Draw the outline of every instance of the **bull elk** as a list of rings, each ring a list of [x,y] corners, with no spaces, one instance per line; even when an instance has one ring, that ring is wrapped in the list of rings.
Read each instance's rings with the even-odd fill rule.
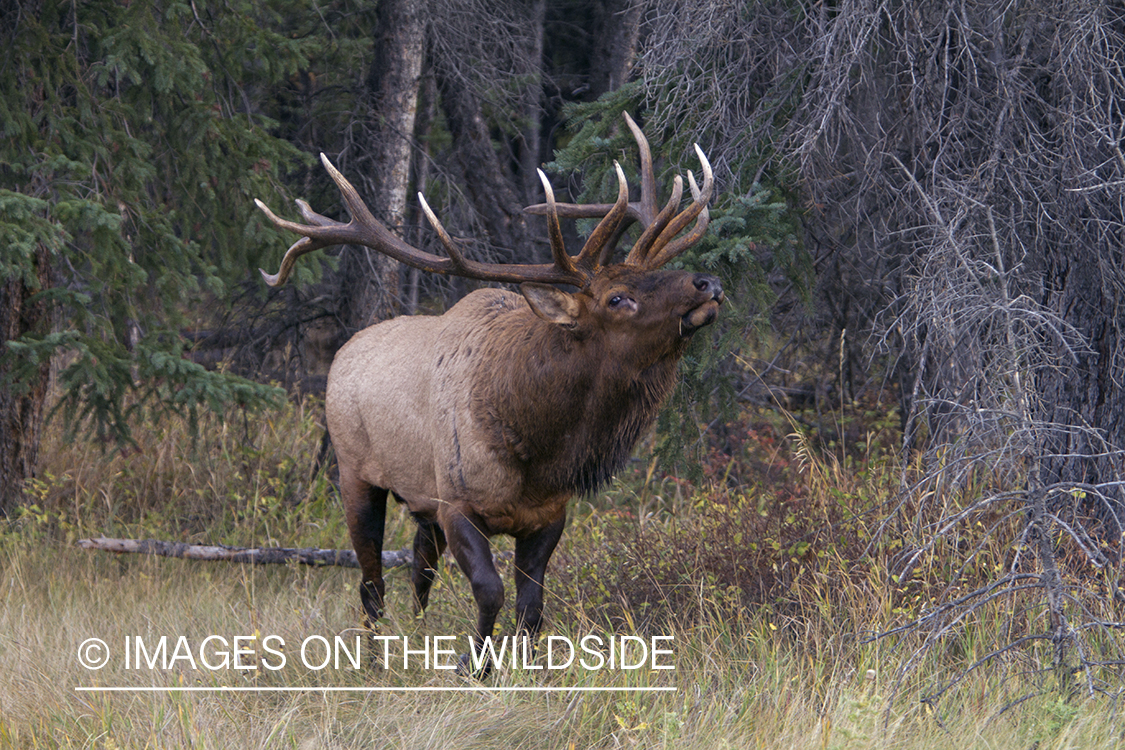
[[[688,172],[693,201],[679,212],[684,181],[677,174],[669,202],[658,207],[650,146],[628,113],[624,116],[640,150],[641,200],[631,203],[624,175],[617,163],[618,195],[614,205],[557,204],[545,175],[540,171],[547,201],[524,210],[547,217],[553,264],[486,264],[465,258],[422,198],[420,203],[449,257],[436,256],[406,244],[376,221],[353,187],[322,154],[322,162],[343,195],[351,219],[346,225],[317,214],[304,201],[297,201],[305,225],[283,220],[256,201],[273,223],[303,236],[288,249],[277,275],[262,274],[270,285],[284,284],[298,255],[336,244],[364,245],[421,270],[482,280],[519,283],[520,294],[493,288],[475,290],[442,315],[399,317],[359,331],[337,354],[328,377],[326,403],[328,429],[338,457],[340,486],[351,540],[362,570],[361,603],[372,621],[382,616],[384,595],[381,555],[388,492],[407,506],[417,522],[411,579],[417,611],[425,608],[439,559],[446,545],[469,580],[478,609],[476,639],[491,635],[504,599],[504,586],[493,564],[489,538],[501,533],[515,537],[516,614],[520,629],[533,640],[542,620],[544,572],[564,528],[567,500],[577,493],[592,493],[618,471],[674,386],[675,369],[693,333],[714,321],[724,296],[719,279],[708,274],[658,269],[699,240],[707,226],[713,174],[703,151],[695,146],[705,179],[701,189]],[[576,257],[567,253],[558,217],[602,218]],[[621,229],[629,221],[641,222],[641,235],[622,263],[609,263]]]

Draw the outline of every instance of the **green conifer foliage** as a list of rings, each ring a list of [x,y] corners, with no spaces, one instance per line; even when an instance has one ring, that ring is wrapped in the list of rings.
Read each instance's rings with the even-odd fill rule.
[[[182,357],[179,329],[192,307],[222,296],[225,289],[286,243],[251,206],[254,196],[280,201],[278,174],[296,166],[300,152],[275,134],[278,125],[263,113],[266,94],[303,70],[322,37],[281,30],[314,11],[294,2],[155,3],[102,0],[77,3],[47,0],[4,4],[0,27],[5,53],[0,60],[0,276],[7,280],[0,293],[4,330],[0,332],[0,371],[6,395],[23,398],[39,389],[49,360],[60,353],[61,409],[71,434],[88,431],[110,443],[129,442],[131,422],[172,410],[193,417],[202,405],[219,411],[233,404],[254,405],[279,397],[277,390],[206,370]],[[17,421],[4,423],[2,442],[37,440],[38,427]]]

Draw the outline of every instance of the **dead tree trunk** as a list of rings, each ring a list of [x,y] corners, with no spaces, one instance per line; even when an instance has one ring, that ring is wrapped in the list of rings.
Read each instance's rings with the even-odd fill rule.
[[[124,539],[99,537],[92,539],[81,539],[76,543],[81,549],[107,551],[117,553],[134,553],[206,561],[258,564],[283,564],[291,562],[316,566],[358,567],[357,559],[353,550],[345,550],[310,548],[246,548],[217,545],[202,545],[154,540]],[[412,552],[407,549],[393,551],[382,551],[383,567],[409,565],[412,561]]]
[[[203,561],[254,564],[287,564],[291,562],[313,566],[359,567],[355,552],[350,549],[292,548],[247,548],[222,545],[207,545],[147,539],[98,538],[77,540],[78,548],[94,551],[105,551],[120,554],[142,554]],[[386,568],[412,565],[414,552],[408,549],[382,551],[382,566]],[[494,555],[495,561],[506,561],[511,559],[511,552]]]

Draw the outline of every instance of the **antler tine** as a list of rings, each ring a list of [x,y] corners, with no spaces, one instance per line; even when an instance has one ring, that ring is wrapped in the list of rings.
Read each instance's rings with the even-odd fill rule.
[[[268,286],[275,287],[284,284],[291,273],[297,258],[310,252],[329,246],[334,243],[326,241],[320,241],[304,236],[289,247],[283,258],[277,274],[270,274],[263,269],[259,270]],[[261,200],[255,199],[255,204],[276,226],[303,234],[307,226],[277,217]],[[297,203],[304,219],[315,226],[343,225],[313,212],[307,203],[298,199]]]
[[[374,218],[354,187],[335,167],[322,151],[319,156],[322,164],[339,189],[344,199],[348,212],[351,217],[350,224],[383,226]]]
[[[544,188],[547,208],[548,232],[553,258],[556,266],[570,273],[580,273],[567,252],[563,238],[556,204],[553,189],[546,175],[541,169],[536,169]]]
[[[643,263],[652,245],[671,219],[679,205],[683,190],[683,178],[677,174],[674,179],[673,191],[666,205],[650,224],[646,228],[631,250],[624,261],[625,265],[639,265]]]
[[[577,258],[576,263],[579,267],[584,268],[596,269],[604,260],[603,256],[612,248],[607,248],[607,244],[614,235],[625,216],[629,203],[629,191],[627,182],[619,163],[614,161],[619,190],[617,201],[590,235]]]
[[[700,161],[704,176],[704,184],[701,191],[695,180],[693,173],[689,170],[688,175],[690,187],[693,195],[693,203],[668,223],[647,251],[643,264],[648,269],[659,268],[687,249],[702,237],[709,222],[709,212],[707,208],[713,189],[713,175],[711,166],[700,146],[695,143],[695,149]],[[674,238],[695,219],[697,223],[690,232],[679,239]]]
[[[454,275],[481,280],[518,283],[527,281],[584,286],[589,282],[589,275],[575,268],[573,264],[494,264],[477,262],[465,259],[428,205],[422,200],[423,209],[450,256],[437,256],[407,244],[374,218],[350,182],[321,153],[321,161],[341,192],[351,218],[347,225],[316,213],[303,201],[297,201],[305,225],[279,218],[261,201],[255,201],[258,206],[276,226],[304,235],[285,252],[278,274],[261,273],[270,286],[278,286],[287,280],[297,258],[312,251],[333,245],[350,244],[366,246],[402,263],[430,272]]]
[[[646,229],[651,224],[657,215],[657,199],[656,182],[653,168],[651,151],[647,139],[628,112],[623,112],[626,123],[631,132],[638,147],[641,181],[641,196],[638,206],[640,215],[639,220]]]
[[[617,204],[582,204],[556,203],[556,213],[561,218],[575,219],[590,218],[603,218]],[[631,221],[643,222],[638,202],[632,202],[626,205],[625,216]],[[540,216],[547,216],[550,210],[546,203],[528,205],[522,209],[524,213]]]
[[[417,196],[424,214],[432,227],[438,235],[450,258],[454,267],[462,270],[465,266],[465,259],[442,224],[425,199],[423,194],[419,191]]]

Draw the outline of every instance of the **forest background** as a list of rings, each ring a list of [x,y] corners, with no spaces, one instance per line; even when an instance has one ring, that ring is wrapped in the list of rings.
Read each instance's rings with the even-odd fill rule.
[[[328,361],[353,331],[390,315],[440,311],[472,288],[469,281],[431,277],[350,246],[303,265],[286,289],[265,290],[255,268],[274,268],[289,241],[252,206],[256,197],[277,208],[300,196],[331,217],[344,211],[315,154],[328,153],[380,218],[414,245],[441,253],[412,196],[421,191],[471,258],[546,261],[546,227],[520,209],[542,200],[535,168],[544,165],[563,200],[596,201],[608,195],[614,157],[636,183],[634,147],[619,113],[630,111],[650,137],[662,182],[694,165],[691,144],[700,143],[716,170],[711,232],[681,263],[720,274],[729,293],[718,330],[688,353],[680,386],[630,471],[605,498],[584,500],[559,569],[560,599],[604,607],[615,627],[702,626],[731,649],[769,646],[778,675],[809,658],[808,716],[774,718],[816,728],[814,743],[896,737],[891,727],[922,733],[945,695],[970,693],[997,716],[1035,705],[1051,725],[1012,722],[1019,737],[1065,744],[1085,716],[1113,717],[1122,698],[1122,536],[1125,517],[1122,305],[1125,301],[1125,9],[1105,2],[865,2],[605,0],[145,3],[0,0],[0,110],[0,496],[9,600],[33,606],[82,565],[84,588],[97,588],[106,571],[71,550],[76,537],[115,532],[286,546],[342,543],[316,415]],[[606,702],[550,718],[600,744],[659,744],[691,736],[708,745],[706,711]],[[733,669],[717,694],[741,704],[722,737],[771,736],[766,712]],[[55,725],[0,721],[0,738],[92,732],[61,697]],[[880,686],[839,687],[868,670],[856,653],[895,642],[896,659],[874,670]],[[118,717],[144,737],[146,722],[105,703],[92,714]],[[521,727],[548,721],[506,705]],[[42,592],[24,580],[30,568],[43,565]],[[31,695],[70,678],[51,670]],[[863,726],[833,735],[832,720]],[[16,659],[15,634],[0,652]],[[590,227],[567,227],[571,243]]]

